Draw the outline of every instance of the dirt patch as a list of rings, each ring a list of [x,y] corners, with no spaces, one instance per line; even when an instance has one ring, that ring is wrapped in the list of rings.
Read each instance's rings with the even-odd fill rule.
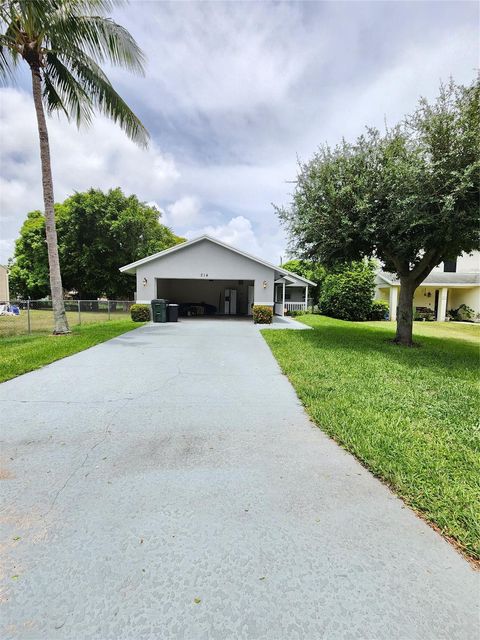
[[[0,464],[0,480],[5,480],[14,479],[14,474],[9,470],[8,470],[4,464]]]

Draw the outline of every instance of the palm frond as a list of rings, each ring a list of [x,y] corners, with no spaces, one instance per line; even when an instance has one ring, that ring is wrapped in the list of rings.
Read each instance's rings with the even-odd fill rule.
[[[126,103],[114,89],[99,65],[105,62],[124,67],[137,73],[143,73],[144,56],[134,39],[126,29],[103,15],[123,2],[116,0],[0,0],[0,81],[10,78],[13,66],[21,59],[25,60],[34,71],[41,71],[43,83],[43,100],[48,112],[62,111],[78,125],[82,122],[90,123],[94,108],[117,122],[132,140],[146,146],[148,139],[148,132]]]
[[[56,51],[68,51],[71,46],[83,51],[99,63],[108,62],[118,66],[122,66],[136,73],[144,74],[144,55],[134,39],[126,29],[109,18],[101,16],[81,15],[69,15],[52,24],[49,38],[52,49]]]
[[[106,75],[95,61],[80,50],[73,50],[70,58],[65,54],[60,57],[50,53],[47,58],[52,61],[45,70],[45,80],[48,79],[53,89],[58,93],[70,115],[75,118],[77,125],[83,121],[90,122],[92,109],[96,109],[117,123],[132,140],[143,146],[147,144],[149,136],[147,130],[138,118],[114,89]],[[51,105],[47,105],[49,109],[56,109],[56,96],[52,93]]]
[[[7,81],[13,80],[12,57],[8,49],[7,49],[0,43],[0,81],[3,85]]]
[[[74,76],[71,71],[60,59],[56,54],[50,51],[47,55],[47,61],[43,75],[44,84],[43,99],[48,112],[61,110],[66,114],[68,118],[74,118],[78,126],[81,122],[90,123],[93,114],[92,105],[92,101],[82,85]]]
[[[5,85],[7,81],[14,81],[14,76],[13,71],[15,66],[18,64],[18,54],[15,48],[14,43],[9,35],[5,34],[0,34],[0,82]]]

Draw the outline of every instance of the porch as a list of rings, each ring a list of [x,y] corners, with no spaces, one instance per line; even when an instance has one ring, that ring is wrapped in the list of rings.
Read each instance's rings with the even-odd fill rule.
[[[461,305],[464,304],[471,308],[475,314],[474,320],[478,322],[478,315],[480,308],[480,287],[477,286],[473,287],[469,284],[462,285],[437,287],[433,286],[426,286],[421,284],[415,292],[413,304],[414,312],[430,312],[436,321],[443,322],[447,320],[447,314],[448,310],[457,308]],[[377,293],[376,297],[387,301],[389,305],[389,319],[396,322],[400,286],[396,285],[381,286],[377,286]]]
[[[309,285],[299,286],[298,282],[287,276],[275,280],[275,287],[274,310],[275,315],[283,317],[292,311],[307,311]]]

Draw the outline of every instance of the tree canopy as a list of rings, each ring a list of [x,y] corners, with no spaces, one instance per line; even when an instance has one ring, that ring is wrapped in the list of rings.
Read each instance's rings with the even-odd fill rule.
[[[105,192],[95,189],[73,195],[60,204],[55,204],[55,215],[58,233],[59,253],[65,291],[78,291],[78,298],[93,299],[103,295],[111,299],[131,299],[135,286],[134,279],[119,272],[119,267],[184,241],[159,221],[160,214],[157,209],[142,202],[134,195],[126,196],[118,188]],[[11,290],[16,296],[36,298],[46,296],[49,291],[47,250],[45,240],[45,218],[39,210],[28,213],[15,246],[15,254],[10,271]]]
[[[280,265],[285,269],[301,276],[316,283],[317,286],[309,289],[309,296],[317,303],[320,295],[321,286],[326,274],[326,270],[320,263],[310,260],[298,259],[294,258]]]
[[[434,104],[422,99],[414,113],[399,125],[382,133],[375,129],[369,129],[353,143],[343,141],[334,148],[324,145],[308,163],[301,162],[291,205],[276,210],[289,233],[292,253],[304,259],[314,258],[327,266],[340,262],[373,257],[378,258],[387,270],[397,274],[401,282],[397,335],[398,342],[410,344],[412,329],[412,302],[415,289],[435,266],[444,260],[478,248],[480,244],[479,201],[478,191],[480,170],[480,84],[478,80],[469,86],[443,85]]]

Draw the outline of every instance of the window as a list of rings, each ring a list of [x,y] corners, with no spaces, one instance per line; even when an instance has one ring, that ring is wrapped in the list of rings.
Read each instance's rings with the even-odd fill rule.
[[[444,263],[444,272],[451,272],[455,273],[457,270],[457,260],[456,258],[453,260],[445,260]]]

